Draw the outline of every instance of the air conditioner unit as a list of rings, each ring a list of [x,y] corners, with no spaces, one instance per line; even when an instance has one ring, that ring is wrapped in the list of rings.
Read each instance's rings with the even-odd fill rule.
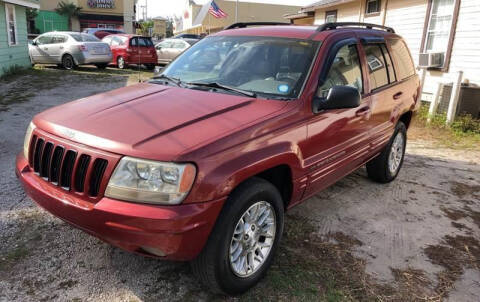
[[[444,63],[444,53],[442,52],[438,52],[434,53],[420,53],[419,58],[419,67],[427,68],[436,67],[442,67]]]

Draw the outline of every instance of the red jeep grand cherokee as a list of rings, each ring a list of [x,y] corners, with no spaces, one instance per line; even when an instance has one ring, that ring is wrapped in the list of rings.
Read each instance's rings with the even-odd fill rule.
[[[390,28],[358,23],[334,23],[312,27],[239,23],[204,39],[182,54],[159,75],[147,83],[126,87],[56,107],[35,116],[26,134],[24,150],[17,158],[16,172],[30,197],[43,208],[71,224],[120,248],[141,254],[176,260],[192,260],[193,270],[203,282],[216,291],[231,294],[244,292],[264,276],[282,237],[285,211],[330,185],[366,163],[369,178],[382,183],[394,180],[402,165],[406,143],[406,132],[414,111],[419,107],[419,83],[409,51],[402,39]]]

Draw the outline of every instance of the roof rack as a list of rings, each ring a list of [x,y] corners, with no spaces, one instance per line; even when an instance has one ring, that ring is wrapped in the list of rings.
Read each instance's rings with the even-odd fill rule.
[[[336,29],[339,27],[364,27],[368,29],[374,29],[372,28],[384,30],[391,33],[395,33],[394,29],[390,27],[380,25],[368,23],[354,22],[339,22],[337,23],[326,23],[321,25],[317,28],[317,32],[320,32],[328,30]]]
[[[259,26],[278,25],[291,25],[291,23],[277,22],[237,22],[239,23],[234,23],[224,28],[224,30],[226,30],[238,28],[244,28],[252,26]]]

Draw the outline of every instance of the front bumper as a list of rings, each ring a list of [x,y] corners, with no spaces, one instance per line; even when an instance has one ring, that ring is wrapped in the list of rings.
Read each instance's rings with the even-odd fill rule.
[[[172,260],[192,260],[199,254],[206,242],[226,198],[208,202],[174,206],[162,206],[139,204],[110,199],[105,197],[96,203],[86,201],[42,179],[31,170],[22,152],[17,156],[16,165],[16,173],[24,187],[27,194],[40,206],[49,212],[74,226],[111,244],[129,251]]]

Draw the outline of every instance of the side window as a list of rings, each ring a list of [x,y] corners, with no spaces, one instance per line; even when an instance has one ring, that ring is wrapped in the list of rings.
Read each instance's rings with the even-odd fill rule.
[[[46,35],[38,37],[36,41],[38,45],[40,45],[51,44],[52,40],[52,36],[48,35]]]
[[[132,38],[130,41],[130,46],[134,46],[134,47],[138,45],[137,40],[137,38]]]
[[[172,42],[168,41],[164,41],[162,42],[158,45],[162,48],[171,48],[172,44]]]
[[[393,56],[395,57],[397,63],[396,70],[398,80],[402,80],[411,76],[415,74],[415,67],[407,47],[403,41],[399,39],[395,39],[390,41]]]
[[[186,48],[185,44],[183,43],[185,42],[179,41],[176,42],[172,44],[174,45],[172,47],[176,49],[182,49]]]
[[[111,45],[112,43],[112,37],[106,36],[108,37],[106,37],[102,40],[103,42],[108,44]]]
[[[371,44],[369,45],[365,45],[364,47],[369,74],[370,85],[372,90],[385,86],[389,84],[389,79],[387,69],[387,64],[384,57],[380,44]]]
[[[65,36],[57,35],[56,35],[52,37],[51,43],[54,44],[58,44],[65,43],[67,39],[66,38]]]
[[[357,88],[361,94],[363,91],[363,86],[362,75],[358,52],[356,45],[345,45],[337,53],[323,85],[317,89],[317,96],[323,98],[327,97],[329,90],[334,86],[349,86]]]
[[[387,49],[385,44],[381,44],[381,48],[385,59],[386,61],[389,77],[390,83],[396,82],[396,76],[394,68],[389,51]]]

